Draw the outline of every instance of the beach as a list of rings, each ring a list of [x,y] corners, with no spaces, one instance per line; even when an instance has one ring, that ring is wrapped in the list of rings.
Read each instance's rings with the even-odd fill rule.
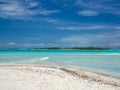
[[[120,90],[120,0],[0,0],[0,90]]]
[[[61,66],[57,66],[33,64],[1,64],[0,67],[0,90],[120,90],[120,79],[110,76],[105,75],[98,73],[88,71],[76,68],[66,67]]]

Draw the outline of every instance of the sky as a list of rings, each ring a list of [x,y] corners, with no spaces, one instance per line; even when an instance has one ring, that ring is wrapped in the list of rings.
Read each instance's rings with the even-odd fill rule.
[[[0,0],[0,48],[10,48],[14,47],[19,48],[25,48],[44,47],[87,47],[92,46],[105,47],[116,48],[120,48],[120,0]]]

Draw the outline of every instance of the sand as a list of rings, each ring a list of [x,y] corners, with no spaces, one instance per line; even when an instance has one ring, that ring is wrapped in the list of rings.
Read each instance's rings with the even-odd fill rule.
[[[0,90],[120,90],[120,79],[111,77],[109,76],[102,75],[97,73],[87,71],[78,69],[65,67],[58,67],[46,65],[35,65],[25,64],[13,64],[15,65],[8,64],[10,65],[0,65]]]

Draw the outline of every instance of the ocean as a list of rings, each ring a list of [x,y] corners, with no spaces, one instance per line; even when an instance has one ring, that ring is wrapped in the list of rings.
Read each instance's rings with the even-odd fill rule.
[[[61,65],[72,66],[79,67],[83,69],[90,70],[105,74],[111,75],[116,77],[120,77],[120,50],[0,50],[0,63],[38,63],[36,64],[44,63],[57,64]]]

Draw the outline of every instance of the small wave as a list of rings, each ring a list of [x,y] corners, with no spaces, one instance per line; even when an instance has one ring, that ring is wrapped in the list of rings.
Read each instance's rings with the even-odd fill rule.
[[[48,60],[50,58],[48,57],[44,57],[39,60]]]
[[[110,54],[105,54],[108,55],[120,55],[120,53],[112,53]]]
[[[35,58],[28,61],[30,62],[35,62],[47,60],[50,58],[48,57],[45,57],[41,58]]]

